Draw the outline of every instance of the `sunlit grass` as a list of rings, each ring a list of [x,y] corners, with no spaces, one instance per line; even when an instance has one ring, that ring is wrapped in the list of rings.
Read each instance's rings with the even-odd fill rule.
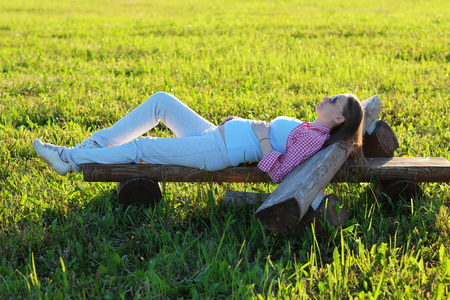
[[[397,203],[382,201],[376,191],[376,184],[331,184],[325,192],[335,193],[345,202],[351,220],[341,229],[319,237],[311,231],[301,240],[276,235],[263,229],[253,214],[258,205],[238,209],[223,206],[225,189],[271,192],[276,185],[163,183],[164,200],[153,210],[131,208],[124,212],[117,203],[114,183],[85,183],[80,173],[61,177],[51,171],[32,149],[31,143],[36,137],[56,144],[73,145],[99,129],[112,124],[155,92],[166,91],[174,94],[215,124],[229,115],[268,120],[280,115],[292,116],[308,121],[315,119],[314,106],[325,95],[352,91],[362,100],[378,93],[382,103],[381,117],[394,129],[400,144],[395,156],[433,156],[450,158],[449,61],[450,8],[445,1],[402,1],[397,3],[329,0],[318,3],[307,1],[30,1],[0,1],[0,298],[249,298],[253,297],[274,298],[438,298],[449,296],[450,264],[449,216],[450,190],[448,183],[422,184],[427,199],[406,199]],[[172,135],[163,126],[150,133],[159,137]]]

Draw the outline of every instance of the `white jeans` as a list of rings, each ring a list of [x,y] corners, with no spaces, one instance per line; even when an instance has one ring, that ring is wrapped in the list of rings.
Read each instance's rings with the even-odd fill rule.
[[[109,128],[103,129],[92,134],[91,138],[97,142],[102,148],[96,149],[86,149],[70,148],[63,151],[75,172],[80,172],[82,164],[89,163],[114,164],[135,163],[145,162],[152,164],[171,164],[206,169],[211,171],[223,169],[231,165],[225,144],[217,127],[203,118],[172,95],[162,92],[158,92],[149,98],[138,107]],[[176,138],[164,138],[138,137],[157,125],[160,120],[171,130],[176,134]]]

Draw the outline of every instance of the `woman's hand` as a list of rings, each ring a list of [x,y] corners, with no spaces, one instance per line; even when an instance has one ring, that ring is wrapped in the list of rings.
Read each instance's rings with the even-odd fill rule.
[[[253,121],[252,126],[252,128],[255,134],[260,140],[264,138],[268,138],[269,129],[269,125],[267,122],[263,121]]]
[[[263,157],[272,150],[271,144],[269,138],[268,139],[269,129],[269,125],[267,122],[263,121],[253,121],[252,126],[253,131],[260,141],[260,145]]]
[[[227,122],[233,119],[239,118],[235,116],[229,116],[225,118],[219,125],[219,126],[223,125]]]

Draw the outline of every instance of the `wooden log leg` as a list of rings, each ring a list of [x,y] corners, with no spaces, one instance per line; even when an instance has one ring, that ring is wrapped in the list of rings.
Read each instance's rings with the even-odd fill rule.
[[[144,177],[135,177],[137,178],[132,178],[125,181],[117,183],[117,193],[118,203],[122,205],[124,209],[131,205],[141,206],[141,205],[147,208],[150,207],[154,207],[162,198],[162,194],[158,183],[148,178]]]
[[[270,209],[266,209],[263,211],[257,211],[256,216],[265,228],[275,232],[283,234],[288,232],[298,224],[302,215],[301,214],[300,208],[295,198],[290,198],[290,199],[271,205]],[[306,211],[305,207],[302,209]]]
[[[419,198],[423,198],[425,195],[422,189],[415,181],[408,179],[398,178],[400,179],[396,179],[386,182],[382,182],[380,190],[383,193],[391,199],[393,203],[394,203],[402,199],[408,201],[412,198],[415,199]]]
[[[224,204],[231,206],[241,207],[245,205],[252,205],[256,203],[260,204],[264,202],[270,194],[266,193],[258,193],[238,191],[227,190],[224,197]]]
[[[367,134],[364,136],[363,151],[365,157],[393,157],[395,150],[399,148],[399,144],[394,132],[388,124],[383,120],[378,120],[376,124],[375,128],[371,134]]]
[[[342,205],[342,201],[334,194],[329,194],[323,198],[322,202],[319,206],[315,212],[311,206],[306,213],[300,221],[294,228],[294,236],[299,237],[303,236],[307,231],[314,223],[315,229],[315,233],[319,235],[327,233],[329,227],[335,228],[340,226],[348,221],[348,215],[347,211],[344,207],[338,208]]]

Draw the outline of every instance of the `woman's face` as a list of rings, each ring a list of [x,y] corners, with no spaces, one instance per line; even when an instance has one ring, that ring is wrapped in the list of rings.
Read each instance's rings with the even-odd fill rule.
[[[348,99],[345,95],[340,94],[335,96],[329,97],[324,97],[322,102],[316,106],[317,117],[324,120],[329,121],[341,120],[343,117],[343,112],[342,110],[346,107]],[[334,98],[337,97],[331,104],[330,99]],[[339,124],[343,122],[338,121]]]

